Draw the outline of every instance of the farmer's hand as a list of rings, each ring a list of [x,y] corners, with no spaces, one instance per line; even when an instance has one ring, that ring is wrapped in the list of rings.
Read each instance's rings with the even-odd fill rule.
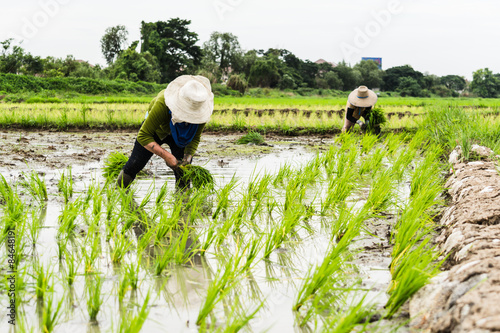
[[[191,164],[192,160],[192,155],[185,155],[181,163],[181,166],[183,166]]]
[[[175,171],[180,165],[180,163],[173,155],[169,154],[169,156],[167,155],[164,159],[168,167]]]

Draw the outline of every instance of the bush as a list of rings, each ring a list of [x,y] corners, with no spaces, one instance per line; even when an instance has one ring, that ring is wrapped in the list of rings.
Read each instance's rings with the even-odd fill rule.
[[[238,91],[242,94],[244,94],[248,86],[247,82],[239,75],[237,74],[232,74],[226,84],[230,89]]]
[[[0,89],[8,93],[31,92],[37,92],[49,91],[58,92],[65,91],[91,95],[104,94],[113,94],[126,92],[130,93],[151,94],[156,93],[165,88],[165,85],[140,81],[134,82],[123,80],[110,80],[70,77],[55,77],[47,78],[24,75],[8,74],[0,74]]]

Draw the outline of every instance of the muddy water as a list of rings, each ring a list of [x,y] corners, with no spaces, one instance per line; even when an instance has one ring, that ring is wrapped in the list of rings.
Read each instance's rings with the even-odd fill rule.
[[[101,181],[102,157],[114,150],[126,151],[131,149],[134,133],[125,133],[92,135],[88,133],[16,133],[6,132],[3,137],[19,148],[11,151],[9,160],[6,146],[2,146],[0,172],[10,181],[15,181],[21,172],[33,169],[44,172],[49,194],[49,200],[43,220],[44,225],[32,254],[51,267],[54,271],[56,299],[65,298],[65,312],[55,332],[93,332],[116,331],[120,321],[119,305],[116,297],[120,278],[119,267],[114,267],[109,260],[109,249],[106,242],[102,241],[102,254],[98,260],[97,266],[105,278],[103,286],[104,302],[98,317],[98,324],[89,324],[84,290],[85,280],[83,274],[77,277],[73,290],[65,289],[59,269],[55,239],[63,201],[57,194],[57,183],[61,173],[67,165],[71,165],[75,184],[75,197],[83,193],[92,182]],[[270,261],[260,261],[238,289],[239,299],[246,308],[252,309],[262,300],[266,300],[264,307],[250,323],[253,331],[288,332],[296,330],[294,313],[291,309],[303,277],[310,266],[320,264],[328,247],[329,236],[322,226],[320,218],[315,217],[311,222],[313,233],[300,232],[300,245],[291,247],[286,246],[273,253]],[[195,322],[209,283],[219,268],[220,260],[214,255],[208,254],[205,259],[198,258],[193,266],[180,266],[170,269],[168,277],[155,277],[151,266],[143,262],[140,271],[140,285],[136,293],[128,293],[124,303],[131,308],[134,303],[142,304],[147,292],[151,291],[150,314],[143,328],[143,332],[197,332]],[[331,140],[327,139],[295,138],[267,138],[271,146],[238,146],[233,143],[235,136],[222,137],[206,135],[201,145],[194,164],[205,166],[214,176],[217,186],[223,186],[235,175],[240,181],[238,191],[245,187],[248,182],[258,174],[268,173],[274,174],[285,162],[298,167],[313,158],[319,149],[326,149]],[[353,250],[357,249],[361,251],[353,263],[363,280],[362,287],[370,290],[368,298],[381,307],[388,300],[385,291],[389,282],[390,247],[387,240],[390,220],[367,221],[367,227],[374,235],[363,234],[353,245]],[[154,185],[157,189],[167,181],[169,193],[174,191],[174,177],[161,160],[153,158],[146,168],[155,175],[150,178],[136,180],[138,203]],[[28,324],[38,322],[35,297],[23,306]],[[225,313],[214,311],[219,323],[224,323]],[[363,195],[352,198],[353,204],[363,205]],[[0,328],[2,332],[10,328],[3,319]],[[124,260],[128,262],[138,260],[130,253]],[[2,296],[1,304],[3,309],[9,300]],[[403,196],[407,190],[404,184],[400,190]],[[311,192],[308,200],[312,201],[315,194]],[[27,138],[18,142],[16,138]]]

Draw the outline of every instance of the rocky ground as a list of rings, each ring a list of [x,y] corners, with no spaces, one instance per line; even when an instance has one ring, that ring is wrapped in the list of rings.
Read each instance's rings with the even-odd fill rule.
[[[450,198],[448,207],[445,211],[440,222],[444,228],[437,240],[446,259],[443,267],[447,269],[432,280],[432,283],[423,288],[415,295],[410,303],[411,325],[415,331],[434,332],[500,332],[500,176],[495,159],[487,148],[475,146],[475,156],[483,160],[460,163],[460,150],[455,150],[450,157],[453,167],[453,173],[446,184]]]

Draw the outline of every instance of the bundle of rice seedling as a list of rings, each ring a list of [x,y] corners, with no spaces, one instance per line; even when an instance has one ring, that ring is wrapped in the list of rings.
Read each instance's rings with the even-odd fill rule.
[[[213,177],[210,172],[206,169],[200,166],[190,165],[180,167],[183,172],[182,176],[185,181],[192,181],[193,187],[197,188],[208,187],[213,186]]]
[[[107,157],[104,162],[103,172],[103,176],[107,179],[113,179],[117,177],[125,165],[128,160],[128,156],[120,152],[114,152],[110,154]],[[139,172],[138,176],[144,176],[149,174],[144,170]]]
[[[103,176],[107,179],[116,178],[128,160],[128,157],[124,154],[120,152],[114,152],[110,154],[107,157],[104,162],[103,172]]]
[[[264,139],[260,133],[252,131],[251,131],[245,135],[237,140],[236,143],[239,144],[247,144],[249,143],[260,144],[264,143]]]
[[[368,124],[368,131],[373,132],[377,130],[380,130],[381,126],[387,122],[387,119],[383,109],[379,108],[373,108],[370,112],[370,116]]]

